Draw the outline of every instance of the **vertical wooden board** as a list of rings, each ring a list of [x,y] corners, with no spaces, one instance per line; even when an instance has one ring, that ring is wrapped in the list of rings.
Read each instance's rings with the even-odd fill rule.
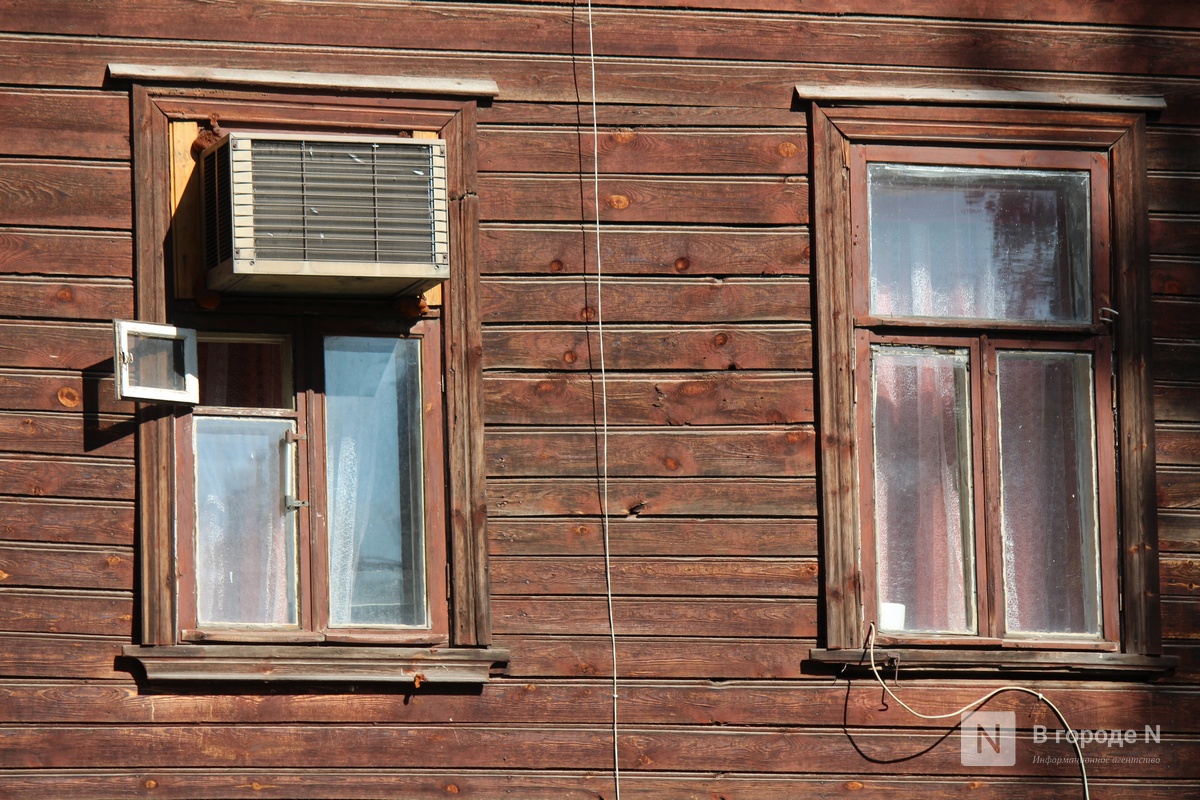
[[[192,153],[192,145],[199,132],[199,124],[192,121],[174,121],[169,125],[170,177],[170,231],[173,259],[173,282],[175,298],[191,298],[198,283],[205,277],[201,260],[203,243],[200,222],[200,201],[199,170]]]

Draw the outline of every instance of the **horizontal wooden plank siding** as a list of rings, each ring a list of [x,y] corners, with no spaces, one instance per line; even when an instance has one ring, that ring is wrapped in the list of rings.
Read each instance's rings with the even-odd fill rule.
[[[886,670],[891,688],[921,713],[950,715],[1003,683],[1020,682],[1054,702],[1077,731],[1135,731],[1123,748],[1086,747],[1091,797],[1169,800],[1200,795],[1200,119],[1200,6],[1186,0],[1033,3],[974,0],[611,0],[591,7],[551,0],[493,2],[28,0],[0,5],[0,796],[36,800],[508,797],[535,800],[744,800],[956,797],[1047,800],[1080,795],[1079,768],[1051,709],[1032,695],[1004,691],[982,710],[1015,713],[1018,757],[1014,766],[964,767],[959,720],[909,715],[870,678],[818,668],[808,653],[827,644],[822,456],[844,433],[821,430],[822,374],[816,358],[823,220],[810,138],[817,125],[798,86],[873,90],[887,102],[908,88],[951,95],[975,91],[1040,93],[1079,113],[1057,144],[1095,149],[1109,133],[1097,112],[1112,103],[1145,115],[1145,224],[1147,279],[1159,565],[1163,649],[1181,664],[1165,677],[958,674],[925,681],[904,663]],[[482,684],[148,682],[124,648],[141,643],[143,583],[162,554],[143,551],[138,476],[159,465],[138,462],[138,416],[173,413],[115,399],[111,320],[160,312],[152,265],[172,262],[171,232],[147,233],[145,200],[166,187],[166,154],[139,146],[138,82],[109,75],[109,64],[280,71],[298,79],[337,75],[496,82],[497,91],[455,121],[475,120],[466,167],[478,177],[461,203],[480,217],[454,244],[455,259],[478,248],[479,292],[465,304],[479,324],[479,341],[454,342],[456,363],[481,366],[477,469],[486,483],[486,547],[492,640],[510,659]],[[166,100],[172,117],[227,128],[258,97],[274,128],[303,132],[338,105],[346,129],[405,136],[385,107],[401,96],[422,107],[411,128],[434,130],[449,120],[443,95],[288,88],[289,106],[258,85],[199,80],[215,97]],[[958,146],[1022,146],[1045,131],[1035,120],[1002,141],[990,125],[1003,107],[941,129]],[[256,301],[227,294],[202,298],[218,314]],[[152,580],[190,581],[169,567]]]

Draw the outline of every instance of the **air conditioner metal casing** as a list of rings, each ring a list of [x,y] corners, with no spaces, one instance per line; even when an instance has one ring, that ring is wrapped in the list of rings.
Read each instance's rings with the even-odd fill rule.
[[[449,215],[446,169],[446,144],[443,140],[269,133],[237,133],[224,136],[200,155],[205,263],[209,288],[222,292],[288,295],[328,295],[370,297],[418,294],[449,278]]]

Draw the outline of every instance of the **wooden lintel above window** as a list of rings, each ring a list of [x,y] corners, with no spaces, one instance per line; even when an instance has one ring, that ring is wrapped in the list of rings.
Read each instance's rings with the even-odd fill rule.
[[[1038,106],[1057,108],[1083,108],[1140,111],[1152,111],[1166,109],[1166,101],[1162,95],[1117,95],[1071,92],[1054,92],[976,88],[936,88],[889,86],[831,86],[802,84],[794,86],[797,96],[803,101],[827,102],[914,103],[999,106],[1007,107]]]

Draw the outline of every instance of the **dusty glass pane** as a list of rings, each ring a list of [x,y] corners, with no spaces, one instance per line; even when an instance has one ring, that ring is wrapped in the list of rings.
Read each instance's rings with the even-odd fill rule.
[[[1005,352],[998,354],[998,367],[1006,626],[1010,633],[1099,633],[1098,536],[1095,481],[1095,454],[1091,356],[1085,353]]]
[[[1085,322],[1090,320],[1089,173],[1076,170],[1028,170],[929,166],[877,163],[868,165],[870,248],[870,309],[876,315],[1035,321]]]
[[[876,543],[879,604],[877,621],[881,630],[920,632],[969,633],[976,631],[971,500],[971,455],[968,392],[968,352],[964,349],[876,346],[872,348]]]
[[[420,363],[419,340],[394,338],[330,337],[325,339],[325,374],[329,515],[330,623],[334,626],[427,626],[425,575]]]
[[[185,363],[185,342],[179,338],[168,338],[130,333],[127,339],[131,362],[129,366],[129,380],[131,385],[139,387],[183,391],[185,387],[186,370]]]
[[[194,423],[196,454],[196,554],[197,614],[199,625],[263,624],[296,625],[296,548],[295,515],[283,509],[286,449],[284,435],[293,426],[286,420],[196,417]]]
[[[201,405],[252,408],[291,408],[294,404],[294,395],[291,387],[290,346],[286,338],[245,340],[229,337],[200,336],[197,345]]]

